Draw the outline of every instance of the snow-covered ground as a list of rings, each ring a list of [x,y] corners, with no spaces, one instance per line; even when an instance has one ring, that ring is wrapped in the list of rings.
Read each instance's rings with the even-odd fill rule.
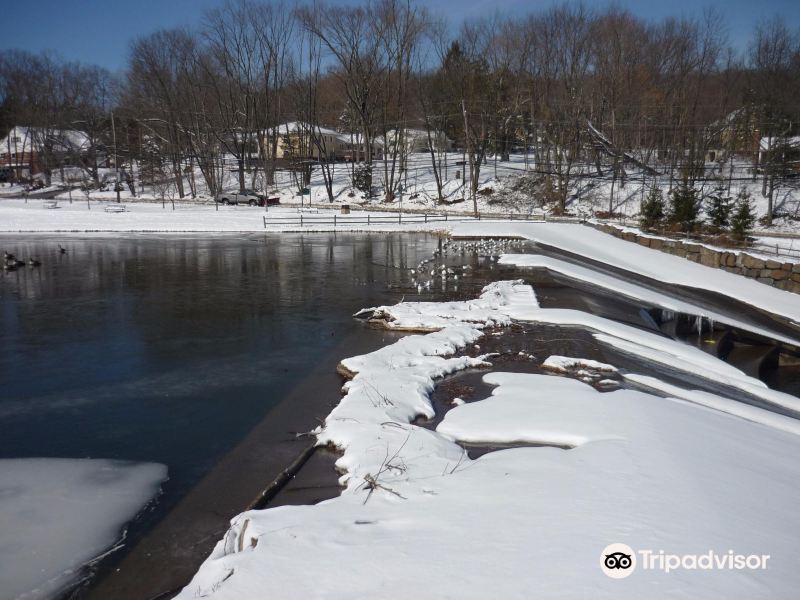
[[[458,351],[480,339],[484,329],[520,320],[548,323],[578,323],[595,331],[599,342],[629,341],[650,358],[663,355],[699,377],[726,378],[729,385],[749,391],[758,386],[734,368],[692,347],[587,315],[565,318],[570,311],[539,308],[532,288],[518,281],[491,283],[478,300],[447,304],[409,303],[372,309],[370,315],[392,327],[417,326],[432,333],[408,336],[373,353],[342,361],[354,378],[345,385],[345,396],[316,432],[320,444],[332,444],[344,451],[336,466],[342,470],[343,495],[314,506],[295,506],[243,513],[234,519],[231,528],[178,598],[244,599],[270,596],[332,598],[370,597],[547,598],[737,597],[760,598],[791,597],[800,583],[795,558],[800,516],[795,509],[799,466],[793,458],[800,449],[800,431],[795,420],[753,407],[751,414],[731,414],[732,399],[675,387],[676,399],[627,389],[603,393],[581,381],[552,375],[492,372],[483,379],[495,388],[489,398],[467,403],[457,402],[435,431],[410,424],[415,417],[434,415],[429,396],[438,377],[492,360],[491,356],[465,357]],[[606,546],[622,542],[633,548],[640,563],[624,582],[606,577],[601,566]],[[697,555],[757,555],[745,568],[697,569]],[[669,571],[644,565],[645,552],[696,556]],[[473,461],[457,442],[524,446],[491,452]],[[562,367],[593,364],[578,357],[558,357],[550,361]]]
[[[102,555],[122,535],[123,526],[157,493],[159,486],[166,478],[166,467],[158,464],[142,463],[124,463],[106,460],[29,458],[0,460],[0,599],[43,599],[53,597],[80,577],[82,567]]]
[[[598,212],[608,212],[610,207],[615,215],[632,220],[638,215],[641,200],[651,185],[658,185],[666,195],[671,186],[667,171],[655,178],[634,169],[628,172],[624,183],[613,181],[608,173],[602,178],[598,178],[593,164],[572,171],[567,198],[567,209],[571,214],[589,217]],[[481,170],[477,205],[482,214],[497,212],[526,214],[535,211],[550,211],[551,206],[542,207],[543,177],[530,154],[511,154],[509,161],[501,161],[489,156]],[[437,156],[445,200],[450,206],[437,207],[438,195],[430,156],[425,153],[413,153],[408,156],[407,168],[401,177],[395,174],[395,180],[403,185],[402,204],[404,208],[473,211],[473,204],[464,182],[465,167],[455,164],[466,159],[462,153],[451,152]],[[800,183],[787,179],[779,182],[774,194],[775,211],[781,216],[775,221],[774,230],[800,232]],[[729,193],[735,199],[741,190],[750,193],[757,215],[762,216],[766,213],[768,201],[764,193],[761,179],[753,180],[750,163],[735,162]],[[283,204],[301,202],[297,184],[292,173],[278,170],[274,185],[266,186],[260,177],[246,177],[246,185],[280,198]],[[350,163],[333,164],[333,193],[335,203],[364,203],[364,194],[353,188]],[[178,197],[174,186],[155,186],[139,181],[138,168],[134,168],[137,197],[160,200],[162,187],[167,202]],[[717,185],[716,177],[722,177],[727,186],[730,165],[707,163],[707,180],[696,183],[701,197],[711,193]],[[315,168],[311,173],[310,194],[302,199],[320,203],[328,201],[321,169]],[[373,167],[373,182],[377,192],[373,202],[379,202],[384,176],[384,164],[378,160]],[[193,178],[197,199],[210,200],[201,171],[196,168]],[[115,200],[116,194],[109,183],[109,189],[91,191],[93,200]],[[238,189],[238,173],[233,170],[225,170],[225,189]],[[22,195],[23,187],[0,184],[0,196]],[[75,187],[72,192],[73,201],[85,200],[84,194]],[[192,186],[190,177],[184,177],[184,186],[188,198]],[[132,195],[127,187],[119,193],[124,201],[129,201]],[[112,169],[104,169],[101,175],[110,182],[114,175]],[[59,182],[60,173],[53,172],[53,182]],[[392,205],[398,206],[401,202],[399,193]],[[59,197],[65,201],[70,194],[64,192]]]
[[[448,224],[438,221],[427,224],[418,222],[418,217],[407,215],[404,223],[397,220],[398,213],[379,211],[360,211],[343,216],[338,209],[321,209],[315,212],[299,212],[298,207],[288,206],[274,207],[226,206],[203,203],[176,203],[174,211],[170,202],[163,208],[160,202],[123,202],[125,212],[107,212],[104,208],[119,206],[114,202],[91,202],[90,209],[85,201],[66,202],[59,199],[57,209],[44,208],[47,200],[0,199],[0,232],[234,232],[333,231],[333,215],[337,217],[336,230],[408,231],[442,229]],[[364,221],[368,214],[380,223],[369,225]],[[325,220],[317,225],[308,225],[309,220]],[[300,226],[299,218],[302,213],[305,220],[304,227]]]

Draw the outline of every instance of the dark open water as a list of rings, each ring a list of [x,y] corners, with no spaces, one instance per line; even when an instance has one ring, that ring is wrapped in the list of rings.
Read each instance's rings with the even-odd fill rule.
[[[139,527],[145,530],[168,510],[292,388],[345,335],[357,326],[350,314],[362,307],[398,301],[402,294],[389,289],[435,247],[435,238],[417,235],[321,235],[237,236],[0,237],[0,247],[22,258],[37,257],[43,265],[0,275],[0,457],[90,457],[166,463],[170,478],[158,503]],[[69,251],[65,256],[57,252],[59,242]]]

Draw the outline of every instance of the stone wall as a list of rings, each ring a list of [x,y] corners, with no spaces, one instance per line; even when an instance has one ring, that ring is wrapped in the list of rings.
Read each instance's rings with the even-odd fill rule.
[[[631,231],[624,231],[616,226],[599,223],[589,223],[594,227],[613,236],[657,250],[674,255],[711,267],[720,268],[730,272],[754,279],[762,283],[785,290],[800,294],[800,263],[783,262],[751,255],[741,251],[734,252],[721,249],[710,248],[698,243],[655,237]]]

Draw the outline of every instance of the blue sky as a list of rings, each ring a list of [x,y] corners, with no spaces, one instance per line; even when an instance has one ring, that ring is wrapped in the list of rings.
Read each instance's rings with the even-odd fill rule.
[[[113,70],[124,68],[129,41],[134,38],[161,28],[181,26],[194,27],[200,24],[204,10],[222,4],[222,0],[40,0],[29,1],[0,0],[3,4],[0,39],[0,49],[19,48],[36,52],[47,49],[56,51],[66,59],[98,64]],[[777,13],[782,15],[791,27],[800,28],[800,0],[732,0],[704,3],[691,0],[672,0],[665,2],[650,0],[616,0],[618,4],[645,18],[656,19],[669,15],[690,16],[700,13],[704,6],[717,6],[725,16],[731,42],[735,47],[743,48],[746,44],[754,22]],[[520,14],[551,6],[552,0],[440,0],[433,2],[420,2],[436,13],[448,17],[453,23],[464,17],[474,17],[499,12],[503,14]],[[610,3],[606,0],[585,0],[586,6],[604,6]]]

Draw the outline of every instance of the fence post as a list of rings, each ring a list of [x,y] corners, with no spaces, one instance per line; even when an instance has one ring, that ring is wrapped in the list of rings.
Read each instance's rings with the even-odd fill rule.
[[[445,221],[449,220],[448,219],[448,213],[445,213]]]
[[[337,223],[337,216],[334,212],[333,218],[334,216],[334,228],[336,227]]]
[[[399,224],[402,223],[402,212],[398,213],[398,222]]]
[[[367,217],[367,222],[368,220],[367,224],[370,225],[370,215],[368,212]]]
[[[300,222],[301,228],[303,225],[303,214],[301,211],[300,216]]]
[[[427,223],[428,217],[427,213],[425,213],[424,218],[424,222]]]

